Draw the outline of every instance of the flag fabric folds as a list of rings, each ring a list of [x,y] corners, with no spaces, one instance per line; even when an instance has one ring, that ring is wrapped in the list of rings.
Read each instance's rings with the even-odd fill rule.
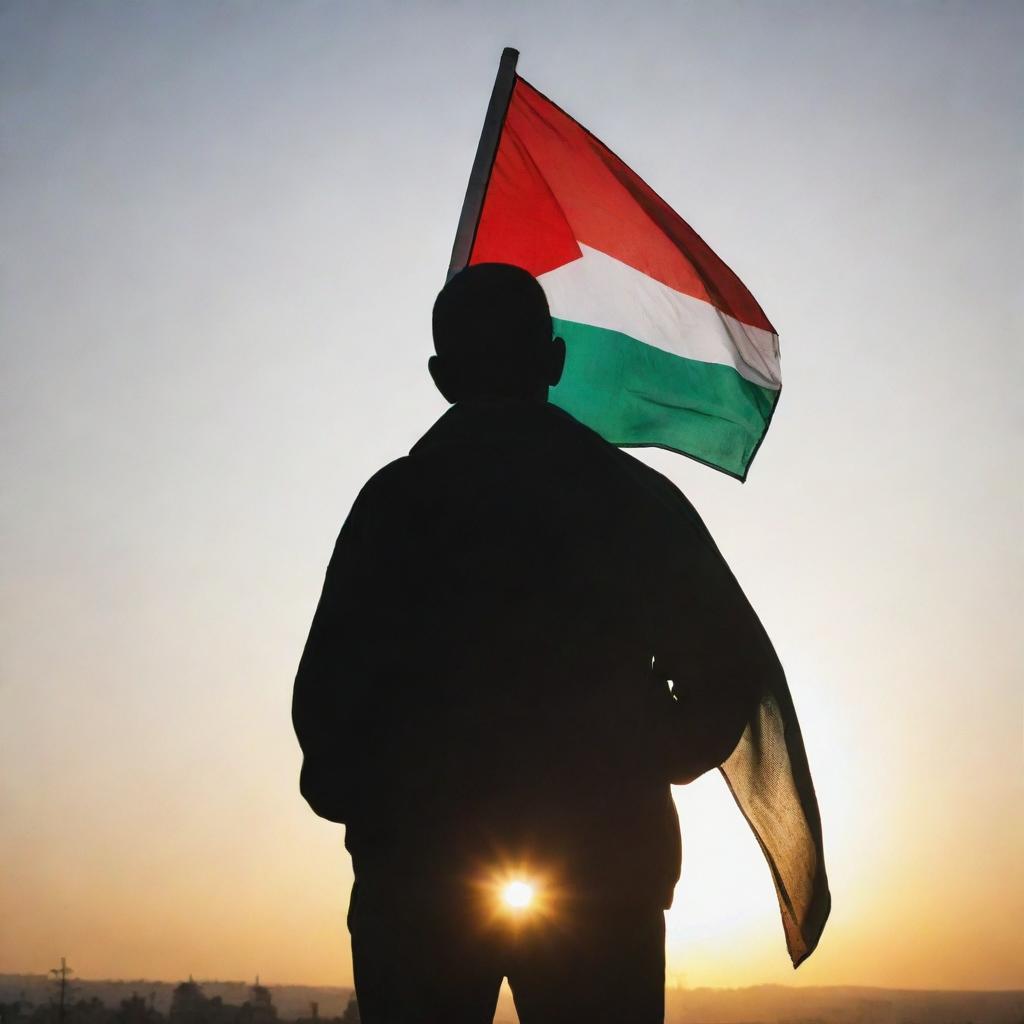
[[[549,299],[556,331],[567,343],[566,371],[549,399],[612,443],[622,446],[658,446],[677,451],[743,480],[766,431],[781,391],[778,335],[749,291],[707,244],[643,181],[591,133],[517,75],[505,115],[468,262],[504,262],[521,266],[538,277]]]

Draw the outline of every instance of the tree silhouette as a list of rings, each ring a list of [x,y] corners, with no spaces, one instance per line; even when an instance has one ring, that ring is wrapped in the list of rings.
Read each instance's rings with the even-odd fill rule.
[[[268,987],[259,984],[258,980],[250,989],[250,997],[239,1010],[237,1021],[241,1024],[274,1024],[277,1020],[277,1011],[273,1004],[271,993]]]
[[[182,982],[176,986],[172,995],[169,1018],[173,1024],[206,1024],[208,1013],[209,1001],[204,994],[200,985],[190,977],[188,981]]]
[[[148,1001],[137,993],[133,993],[131,997],[121,1001],[117,1014],[118,1024],[154,1024],[156,1018],[153,1009]]]

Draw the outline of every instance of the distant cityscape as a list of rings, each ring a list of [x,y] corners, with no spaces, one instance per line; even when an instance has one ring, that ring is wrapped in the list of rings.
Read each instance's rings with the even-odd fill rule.
[[[240,982],[199,982],[191,978],[176,984],[145,981],[84,981],[76,978],[63,960],[61,966],[52,970],[49,975],[0,975],[0,1024],[276,1024],[284,1020],[301,1024],[359,1024],[358,1005],[352,988],[307,989],[302,986],[283,986],[276,989],[260,984],[258,977],[250,986]],[[274,1001],[283,988],[287,996],[282,1007]]]
[[[283,1024],[356,1024],[360,1020],[357,1001],[350,986],[262,985],[258,977],[252,982],[187,979],[177,983],[141,980],[83,980],[63,961],[47,975],[0,974],[0,1024]],[[845,986],[801,987],[768,985],[734,989],[667,988],[665,1024],[1024,1024],[1024,990],[977,991],[905,990]],[[516,1024],[515,1006],[504,989],[494,1024]]]

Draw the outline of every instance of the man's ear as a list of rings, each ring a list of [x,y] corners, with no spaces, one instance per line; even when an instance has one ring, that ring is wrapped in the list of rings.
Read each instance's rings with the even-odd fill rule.
[[[458,389],[450,365],[435,354],[428,359],[428,370],[437,388],[447,402],[454,404],[457,400]]]
[[[555,336],[549,348],[546,363],[546,382],[549,387],[555,387],[559,382],[563,372],[566,355],[566,345],[563,338]]]

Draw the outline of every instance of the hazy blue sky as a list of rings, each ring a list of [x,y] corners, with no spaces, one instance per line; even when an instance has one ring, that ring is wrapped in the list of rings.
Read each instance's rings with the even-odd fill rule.
[[[503,45],[521,48],[520,72],[594,131],[675,206],[748,284],[780,332],[785,386],[779,410],[746,486],[665,452],[641,455],[675,480],[697,504],[774,639],[791,681],[821,799],[836,911],[819,950],[795,980],[934,986],[1024,986],[1021,633],[1022,62],[1024,7],[1011,3],[535,3],[7,2],[0,3],[0,207],[3,511],[0,751],[0,970],[43,971],[64,954],[84,976],[212,976],[343,983],[351,978],[343,914],[351,877],[338,828],[315,819],[297,795],[298,752],[289,723],[290,686],[336,531],[363,480],[409,447],[445,407],[426,376],[430,305],[441,283],[494,71]],[[717,776],[679,793],[687,861],[669,928],[670,976],[694,985],[791,979],[767,869]]]

